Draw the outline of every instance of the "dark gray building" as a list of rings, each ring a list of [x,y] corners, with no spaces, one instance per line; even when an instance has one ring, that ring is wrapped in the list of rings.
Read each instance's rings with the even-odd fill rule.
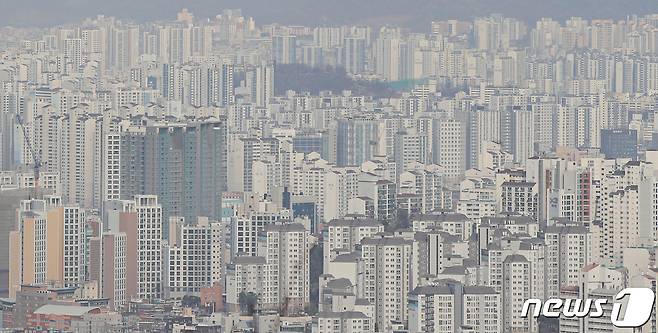
[[[158,200],[162,207],[163,221],[168,221],[169,216],[181,216],[192,222],[199,215],[219,220],[221,216],[221,194],[226,190],[227,176],[227,130],[225,120],[194,123],[148,126],[144,132],[126,132],[122,135],[121,146],[121,198],[128,200],[139,194],[151,194],[158,195]],[[168,222],[163,224],[163,234],[167,235]]]
[[[0,297],[8,297],[9,275],[9,233],[16,229],[17,221],[17,210],[20,206],[20,201],[29,199],[31,195],[30,189],[13,189],[0,191],[0,248],[2,249],[0,252]]]
[[[605,156],[607,158],[629,158],[636,161],[638,156],[637,143],[637,131],[628,129],[603,129],[601,132],[601,151]]]
[[[296,134],[293,138],[293,148],[295,152],[305,153],[306,154],[314,152],[318,153],[322,156],[324,156],[323,151],[324,144],[323,137],[322,133],[316,132],[301,132]]]

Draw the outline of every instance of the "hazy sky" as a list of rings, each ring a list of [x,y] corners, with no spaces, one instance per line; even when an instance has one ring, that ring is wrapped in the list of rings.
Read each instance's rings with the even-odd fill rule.
[[[289,24],[356,23],[390,23],[428,29],[427,22],[437,18],[471,18],[496,12],[534,22],[537,17],[546,16],[562,19],[570,16],[623,18],[627,14],[637,14],[658,13],[658,1],[654,0],[185,0],[0,0],[0,26],[12,25],[19,26],[37,25],[42,26],[77,21],[83,18],[103,14],[132,19],[140,21],[173,18],[178,10],[186,6],[199,17],[210,16],[220,12],[223,8],[242,8],[245,15],[254,16],[258,23],[279,22]]]

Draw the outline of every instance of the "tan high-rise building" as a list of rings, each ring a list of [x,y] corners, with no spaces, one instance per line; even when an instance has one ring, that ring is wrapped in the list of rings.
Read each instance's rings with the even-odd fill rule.
[[[156,299],[162,296],[161,280],[162,274],[162,264],[161,260],[162,254],[162,208],[158,201],[158,197],[154,195],[139,195],[133,200],[112,200],[104,203],[104,223],[111,232],[120,233],[125,233],[125,254],[126,258],[125,269],[126,274],[125,291],[126,300],[135,299]]]
[[[84,280],[84,266],[83,262],[84,250],[84,212],[78,206],[63,206],[59,197],[47,197],[43,200],[27,200],[22,203],[18,218],[17,230],[10,232],[10,257],[17,258],[10,265],[10,296],[14,295],[23,284],[48,284],[65,287],[75,286]]]
[[[18,259],[10,262],[9,287],[9,296],[13,298],[20,289],[22,284],[33,284],[45,281],[46,250],[45,249],[45,230],[46,220],[43,215],[30,212],[25,212],[21,214],[19,225],[19,230],[10,232],[9,243],[9,257]]]
[[[89,280],[98,282],[100,296],[109,299],[111,308],[116,309],[121,309],[126,303],[126,282],[127,278],[126,265],[127,261],[126,252],[127,235],[124,233],[109,232],[99,237],[90,238],[89,247],[90,258],[89,263]]]

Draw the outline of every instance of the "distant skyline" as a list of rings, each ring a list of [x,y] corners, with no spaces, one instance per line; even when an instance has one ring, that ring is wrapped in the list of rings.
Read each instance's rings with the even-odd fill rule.
[[[658,0],[240,0],[0,0],[0,331],[118,332],[171,333],[185,331],[228,333],[278,332],[333,333],[590,333],[619,332],[617,326],[644,332],[655,331],[658,321],[653,303],[615,297],[629,292],[652,296],[658,287]],[[595,301],[598,315],[569,316],[589,309],[571,301]],[[643,317],[638,321],[614,314],[619,304]],[[535,316],[546,305],[555,316]]]
[[[561,20],[573,16],[581,16],[585,18],[611,18],[620,19],[633,14],[658,13],[658,1],[636,0],[623,1],[613,0],[579,0],[575,1],[559,0],[465,0],[461,1],[441,0],[409,0],[405,1],[391,0],[277,0],[200,0],[196,1],[126,0],[103,1],[67,0],[56,1],[28,0],[20,1],[0,0],[0,26],[39,26],[43,27],[74,22],[101,14],[141,22],[145,21],[174,19],[176,12],[186,7],[199,18],[211,17],[220,13],[223,9],[240,8],[246,16],[252,16],[261,24],[276,22],[283,24],[370,24],[374,25],[393,24],[410,27],[416,30],[427,29],[432,19],[467,19],[497,13],[531,22],[541,17],[550,17]]]

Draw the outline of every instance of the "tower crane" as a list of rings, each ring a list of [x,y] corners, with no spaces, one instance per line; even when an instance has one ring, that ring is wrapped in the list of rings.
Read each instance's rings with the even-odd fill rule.
[[[38,154],[32,143],[23,119],[21,115],[17,114],[16,119],[17,123],[21,126],[24,138],[24,142],[26,145],[32,156],[33,167],[34,175],[34,194],[38,195],[39,188],[40,174],[40,170],[42,165],[41,158],[40,154]]]

